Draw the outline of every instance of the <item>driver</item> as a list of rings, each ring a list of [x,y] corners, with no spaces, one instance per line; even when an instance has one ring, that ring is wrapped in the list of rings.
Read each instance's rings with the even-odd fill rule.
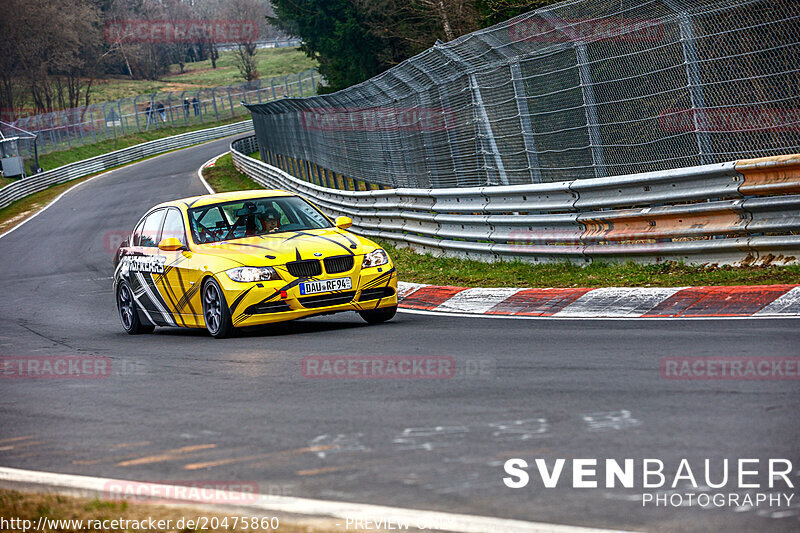
[[[268,233],[276,231],[280,225],[280,214],[273,208],[267,208],[264,212],[257,215],[258,222],[261,227],[260,233]]]

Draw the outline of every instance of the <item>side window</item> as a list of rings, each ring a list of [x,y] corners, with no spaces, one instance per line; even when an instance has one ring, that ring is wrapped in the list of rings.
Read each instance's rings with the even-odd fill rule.
[[[185,247],[187,244],[183,220],[181,212],[177,209],[168,209],[165,219],[161,237],[162,240],[168,238],[177,238]]]
[[[138,245],[144,247],[157,247],[159,232],[164,218],[165,210],[163,209],[159,209],[146,217],[139,240]]]
[[[137,226],[133,233],[133,236],[130,243],[131,246],[139,246],[141,239],[141,235],[144,224],[144,220],[142,220]]]

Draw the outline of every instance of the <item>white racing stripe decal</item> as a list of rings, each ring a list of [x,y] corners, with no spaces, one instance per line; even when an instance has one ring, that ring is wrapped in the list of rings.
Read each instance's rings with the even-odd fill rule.
[[[522,290],[518,288],[470,288],[460,292],[447,300],[433,310],[437,311],[452,312],[473,313],[481,314],[487,312],[496,305]]]
[[[375,505],[268,495],[264,494],[252,503],[236,503],[251,510],[288,513],[298,515],[339,518],[345,520],[349,518],[364,520],[378,517],[386,521],[414,524],[418,523],[443,525],[442,529],[458,533],[480,533],[501,531],[505,533],[608,533],[613,531],[627,533],[623,531],[551,524],[473,515],[458,514]],[[0,467],[0,481],[32,484],[76,490],[94,491],[106,499],[116,494],[114,490],[124,489],[134,484],[141,489],[141,494],[186,494],[185,487],[93,477],[33,471]],[[228,491],[214,491],[210,489],[204,492],[220,492],[219,496],[213,495],[209,500],[247,502],[252,499],[252,494],[237,495]],[[185,501],[196,505],[196,500],[175,498],[175,502]]]
[[[171,316],[161,304],[160,300],[153,292],[141,272],[136,272],[136,275],[140,282],[145,292],[168,325],[172,326],[176,325]],[[151,275],[151,281],[152,279],[152,273]]]
[[[668,288],[644,288],[611,287],[595,289],[585,294],[553,316],[560,317],[634,317],[643,315],[674,294],[686,287]]]
[[[139,300],[140,296],[144,293],[141,293],[137,294],[132,291],[133,297],[138,307],[145,315],[150,322],[151,324],[155,325],[156,323],[146,309],[141,303]]]

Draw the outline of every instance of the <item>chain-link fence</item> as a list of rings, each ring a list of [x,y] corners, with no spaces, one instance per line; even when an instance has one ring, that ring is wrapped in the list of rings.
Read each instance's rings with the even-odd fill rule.
[[[391,187],[453,187],[537,183],[628,174],[794,152],[800,148],[800,3],[795,0],[572,0],[546,7],[435,47],[364,83],[330,95],[250,106],[263,160],[302,165],[309,163],[341,175]]]
[[[140,132],[166,127],[173,127],[211,122],[248,114],[241,102],[252,103],[265,102],[288,97],[301,97],[316,94],[317,85],[322,78],[312,69],[300,73],[223,86],[178,92],[159,92],[21,118],[14,121],[12,125],[37,134],[40,153],[46,153]]]

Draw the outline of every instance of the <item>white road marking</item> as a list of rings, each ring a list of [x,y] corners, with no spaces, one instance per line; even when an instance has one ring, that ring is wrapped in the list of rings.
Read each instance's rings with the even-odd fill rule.
[[[635,317],[646,313],[677,292],[687,287],[654,288],[650,287],[609,287],[595,289],[583,295],[553,316],[560,317]]]
[[[252,494],[234,494],[229,491],[212,491],[216,493],[209,500],[247,502],[236,505],[253,510],[311,516],[321,516],[348,519],[373,520],[377,517],[389,521],[443,525],[441,529],[458,533],[478,533],[502,531],[506,533],[607,533],[614,531],[625,533],[624,531],[552,524],[483,516],[449,513],[374,505],[261,494],[256,501],[251,502]],[[94,491],[104,498],[115,496],[114,489],[123,489],[133,483],[144,489],[141,493],[186,495],[185,487],[151,483],[43,472],[0,467],[0,481],[42,485],[66,489]],[[190,499],[182,500],[176,497],[175,501],[197,502]]]
[[[770,316],[793,315],[800,315],[800,287],[795,287],[790,290],[773,301],[755,314],[755,316]]]
[[[453,312],[474,313],[479,314],[487,312],[497,304],[507,299],[523,289],[517,288],[469,288],[456,294],[435,308],[438,311]]]
[[[640,425],[640,421],[632,417],[630,411],[623,410],[617,411],[597,412],[581,415],[584,421],[587,425],[589,430],[594,431],[602,431],[611,429],[618,430]]]
[[[327,455],[346,452],[354,452],[369,451],[369,448],[365,446],[361,443],[362,433],[357,433],[353,434],[342,434],[332,435],[326,434],[315,437],[308,446],[325,448],[315,453],[319,458],[324,459]]]
[[[515,420],[492,423],[488,425],[493,428],[492,437],[505,438],[523,440],[528,440],[532,438],[547,434],[549,430],[549,424],[546,418],[535,418],[531,419]]]
[[[213,157],[204,163],[199,167],[197,171],[197,175],[203,185],[209,194],[215,194],[216,192],[205,179],[202,172],[205,168],[215,162],[221,157],[230,152],[228,151]]]
[[[13,232],[38,216],[49,208],[69,192],[75,190],[81,186],[94,180],[105,176],[121,169],[120,167],[100,174],[74,185],[60,194],[44,207],[27,218],[17,224],[9,230],[1,234],[0,235],[0,239]],[[27,195],[19,200],[21,200],[31,195]]]

